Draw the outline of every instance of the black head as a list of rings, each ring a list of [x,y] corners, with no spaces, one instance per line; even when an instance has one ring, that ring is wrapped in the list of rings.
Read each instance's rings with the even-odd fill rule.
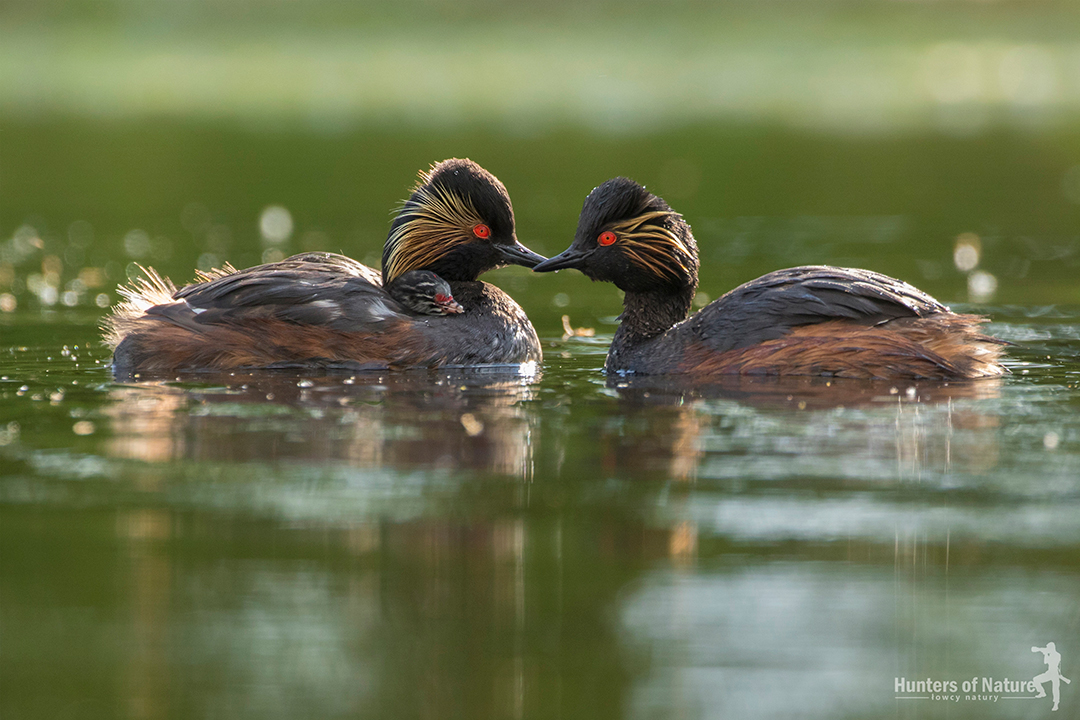
[[[626,292],[666,291],[683,292],[697,287],[698,257],[696,244],[688,224],[660,198],[632,180],[620,177],[610,180],[595,188],[584,202],[573,244],[564,252],[535,266],[534,271],[543,272],[569,268],[577,269],[593,280],[612,282]]]
[[[385,285],[409,270],[428,269],[450,281],[472,281],[486,271],[509,264],[531,267],[545,259],[519,243],[516,237],[512,204],[506,189],[496,177],[469,159],[449,159],[434,165],[429,172],[421,172],[419,182],[393,222],[383,253],[383,280]]]
[[[417,314],[434,315],[461,314],[465,309],[455,301],[448,283],[433,272],[416,270],[401,274],[384,288],[397,301]]]

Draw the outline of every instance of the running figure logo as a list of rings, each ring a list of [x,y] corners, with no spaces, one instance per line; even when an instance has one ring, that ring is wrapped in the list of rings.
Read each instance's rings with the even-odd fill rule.
[[[1060,670],[1061,656],[1057,651],[1054,643],[1050,641],[1046,647],[1032,647],[1031,652],[1042,652],[1048,670],[1032,680],[1038,687],[1038,698],[1047,697],[1043,686],[1048,680],[1052,683],[1053,706],[1052,710],[1057,711],[1059,707],[1060,695],[1060,680],[1071,685],[1071,680],[1061,675]]]

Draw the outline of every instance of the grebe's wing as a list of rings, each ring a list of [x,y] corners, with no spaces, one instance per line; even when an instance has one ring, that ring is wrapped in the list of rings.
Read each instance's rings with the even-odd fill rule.
[[[905,317],[922,317],[948,311],[947,307],[910,284],[872,271],[828,266],[804,266],[769,273],[736,288],[704,308],[685,323],[686,327],[721,352],[782,337],[796,327],[837,320],[863,325],[874,325]]]
[[[233,272],[217,271],[206,274],[207,281],[186,286],[175,293],[171,303],[156,305],[147,309],[146,313],[192,329],[218,324],[242,323],[257,318],[269,318],[307,325],[325,325],[341,330],[357,330],[408,315],[406,311],[385,292],[378,272],[350,258],[330,253],[305,253],[280,261]]]

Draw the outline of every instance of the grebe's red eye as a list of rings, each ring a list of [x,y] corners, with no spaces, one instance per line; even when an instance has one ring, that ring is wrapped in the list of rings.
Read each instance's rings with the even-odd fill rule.
[[[441,293],[437,293],[435,296],[435,301],[438,303],[447,303],[453,300],[451,297]]]
[[[598,243],[602,246],[609,246],[613,244],[617,241],[617,235],[611,231],[605,231],[598,236]]]
[[[490,228],[485,224],[481,224],[474,225],[473,229],[473,233],[479,238],[487,238],[490,236],[491,232]]]

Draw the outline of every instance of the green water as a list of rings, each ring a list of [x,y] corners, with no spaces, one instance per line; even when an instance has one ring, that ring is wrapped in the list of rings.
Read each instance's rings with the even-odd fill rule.
[[[1010,4],[715,6],[683,3],[646,33],[645,6],[556,5],[551,19],[525,7],[428,4],[425,20],[402,30],[402,9],[317,3],[309,15],[288,3],[189,4],[156,10],[121,0],[105,5],[11,3],[0,26],[0,559],[0,718],[1075,718],[1080,710],[1080,118],[1071,5],[1047,5],[1038,13]],[[621,308],[618,291],[570,272],[538,276],[516,267],[488,274],[526,309],[544,342],[545,362],[535,373],[429,372],[320,377],[245,372],[139,384],[113,383],[96,325],[136,264],[152,265],[179,282],[220,261],[242,266],[302,250],[335,250],[377,265],[391,210],[431,161],[467,155],[497,174],[512,194],[521,241],[548,256],[569,246],[583,197],[605,178],[628,174],[663,196],[692,223],[702,254],[700,303],[769,270],[816,262],[865,267],[909,280],[955,308],[990,316],[989,332],[1012,342],[1004,380],[949,385],[757,380],[691,387],[664,382],[608,383],[600,369]],[[1048,669],[1040,652],[1051,641],[1061,656],[1060,712],[1028,692],[994,692],[992,681],[1030,679]],[[286,209],[293,231],[280,243],[263,238],[259,220],[271,205]],[[403,56],[423,93],[383,87]],[[906,692],[897,679],[957,682],[958,692]],[[489,56],[458,46],[456,32],[490,39]],[[563,337],[562,316],[594,336]]]

